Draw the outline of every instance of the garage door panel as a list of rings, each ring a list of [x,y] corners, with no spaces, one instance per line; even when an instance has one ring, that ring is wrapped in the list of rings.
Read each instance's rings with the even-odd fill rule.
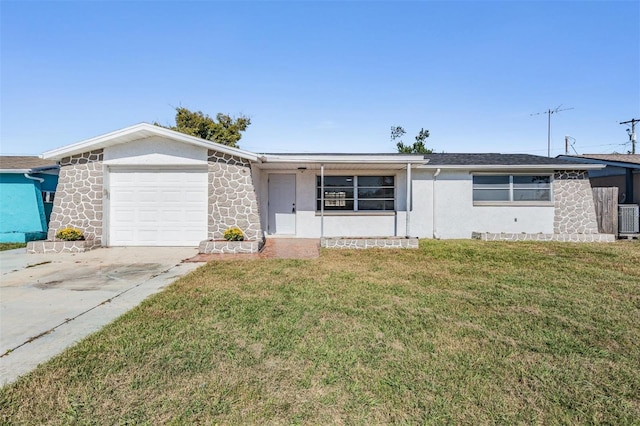
[[[134,209],[128,208],[117,208],[111,210],[111,216],[112,220],[115,220],[119,222],[134,222],[136,213]]]
[[[145,208],[141,208],[138,212],[138,217],[136,218],[139,225],[142,226],[145,224],[158,222],[159,220],[156,209]]]
[[[194,246],[207,237],[207,189],[208,183],[206,171],[169,171],[165,170],[149,171],[116,171],[110,172],[110,200],[111,204],[109,224],[111,245],[125,245]]]
[[[183,194],[184,197],[184,201],[191,203],[192,202],[197,202],[200,200],[201,194],[197,192],[193,191],[188,191]]]
[[[158,191],[153,190],[149,189],[144,189],[146,190],[141,190],[137,192],[137,201],[144,203],[147,202],[152,203],[156,203],[158,199]]]
[[[192,223],[196,223],[200,221],[200,212],[190,211],[186,211],[183,220],[186,222]]]
[[[183,201],[184,197],[182,193],[178,190],[173,190],[175,191],[166,191],[161,194],[162,199],[167,203],[179,203]],[[201,192],[198,198],[202,198],[202,194]]]
[[[183,222],[183,219],[186,212],[183,210],[173,210],[165,209],[160,212],[160,221],[165,224],[172,223],[179,223]]]
[[[135,201],[135,193],[131,190],[127,188],[119,188],[121,189],[117,190],[112,189],[110,198],[112,202],[115,201],[115,202],[122,201],[128,201],[130,202]]]

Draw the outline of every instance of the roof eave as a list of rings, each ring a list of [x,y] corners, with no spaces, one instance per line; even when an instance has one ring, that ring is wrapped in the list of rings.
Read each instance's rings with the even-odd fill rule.
[[[150,133],[154,135],[166,137],[173,140],[215,150],[223,153],[243,158],[252,161],[259,161],[258,155],[250,152],[213,142],[147,123],[139,123],[139,124],[115,131],[76,143],[52,150],[44,152],[40,157],[44,159],[53,159],[57,160],[74,155],[127,142],[124,138],[135,134],[136,133],[145,134]],[[140,138],[141,139],[148,137],[148,135]]]
[[[604,165],[596,164],[585,164],[576,163],[575,165],[571,164],[556,164],[542,165],[538,164],[522,165],[446,165],[428,164],[417,167],[420,169],[469,170],[477,171],[484,170],[508,171],[511,170],[598,170],[604,168]]]
[[[610,166],[615,167],[635,169],[640,169],[640,164],[634,163],[611,160],[598,159],[589,157],[563,156],[559,156],[568,159],[565,161],[575,161],[576,163],[587,164],[593,164],[597,163],[603,165],[603,167]]]

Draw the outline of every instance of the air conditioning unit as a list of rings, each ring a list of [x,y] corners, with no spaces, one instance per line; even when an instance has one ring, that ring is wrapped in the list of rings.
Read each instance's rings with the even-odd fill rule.
[[[640,210],[638,205],[634,204],[623,204],[618,206],[619,220],[618,219],[619,229],[619,234],[636,234],[640,233]]]

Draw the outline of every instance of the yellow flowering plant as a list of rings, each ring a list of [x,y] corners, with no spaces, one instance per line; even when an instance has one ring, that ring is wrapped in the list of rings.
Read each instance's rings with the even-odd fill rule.
[[[66,241],[73,241],[84,240],[84,236],[81,230],[70,226],[68,226],[59,230],[56,234],[56,238]]]

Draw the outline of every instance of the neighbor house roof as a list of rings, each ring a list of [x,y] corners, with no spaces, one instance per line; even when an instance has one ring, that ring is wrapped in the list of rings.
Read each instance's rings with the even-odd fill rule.
[[[562,155],[557,157],[570,161],[594,163],[599,163],[612,166],[628,168],[640,168],[640,154],[585,154],[581,155]]]
[[[55,161],[48,160],[44,160],[36,156],[0,156],[0,172],[7,173],[30,173],[42,170],[59,168]]]
[[[43,153],[42,158],[59,160],[65,157],[86,152],[150,137],[155,136],[160,136],[175,141],[202,147],[253,161],[258,161],[258,156],[251,152],[242,150],[217,143],[197,137],[188,135],[162,127],[146,123],[141,123],[129,127],[69,145]]]
[[[502,169],[506,170],[519,169],[543,169],[547,170],[552,169],[558,170],[567,169],[599,169],[603,166],[595,165],[577,164],[574,162],[556,158],[552,158],[527,154],[472,153],[435,153],[433,154],[425,154],[425,158],[429,162],[422,168],[442,168],[465,169]]]

